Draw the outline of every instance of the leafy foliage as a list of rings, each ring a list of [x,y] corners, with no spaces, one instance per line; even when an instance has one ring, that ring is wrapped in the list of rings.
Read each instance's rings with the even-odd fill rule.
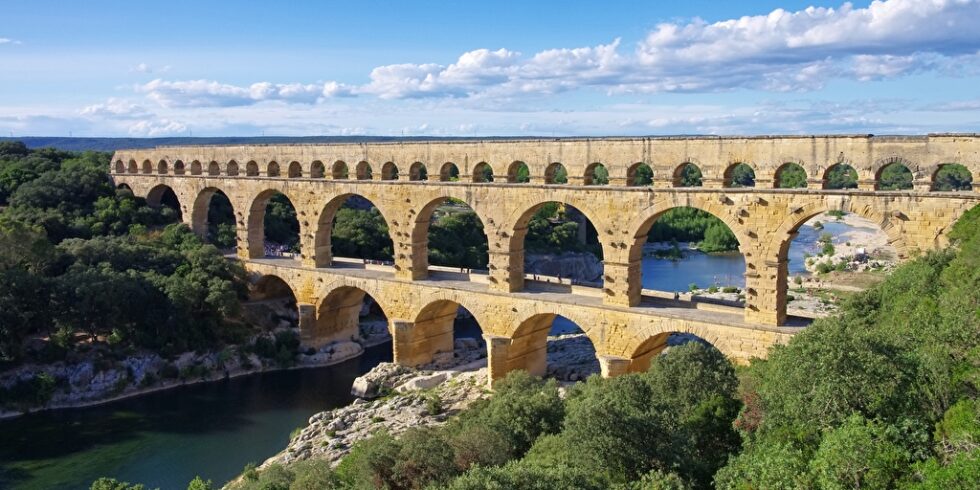
[[[776,183],[778,188],[807,188],[807,175],[803,167],[795,163],[786,163],[777,173],[777,181]]]

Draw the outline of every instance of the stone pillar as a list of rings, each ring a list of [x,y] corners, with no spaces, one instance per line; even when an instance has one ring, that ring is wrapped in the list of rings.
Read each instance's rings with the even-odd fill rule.
[[[980,193],[980,179],[975,179],[972,183],[972,188],[973,192]]]
[[[246,248],[248,258],[265,258],[264,237],[264,227],[249,227],[246,231],[245,250]]]
[[[502,336],[490,335],[484,335],[488,353],[487,357],[488,367],[488,387],[492,388],[494,383],[508,374],[510,369],[509,362],[509,352],[511,343],[511,339]]]
[[[774,179],[768,178],[756,178],[754,182],[754,187],[760,189],[767,189],[775,187],[775,183]]]
[[[503,292],[516,292],[524,289],[524,272],[523,249],[518,250],[504,251],[489,250],[489,264],[488,262],[490,289]]]
[[[817,179],[807,178],[807,189],[814,189],[819,190],[824,188],[826,183],[826,179]]]
[[[933,182],[930,180],[913,180],[913,190],[917,192],[927,192],[931,191]]]
[[[414,333],[414,324],[408,321],[393,319],[390,322],[392,336],[393,358],[393,362],[397,364],[412,367],[421,364],[417,358],[416,346],[413,339]]]
[[[724,188],[726,183],[724,178],[711,178],[702,176],[702,188]]]
[[[627,181],[627,177],[623,176],[608,176],[608,185],[616,187],[625,187],[629,185]]]
[[[786,293],[788,273],[788,260],[782,259],[778,261],[765,261],[761,264],[757,263],[755,269],[748,269],[745,275],[746,279],[745,298],[746,304],[744,318],[747,323],[751,323],[774,326],[783,325],[786,320]]]
[[[585,185],[585,180],[584,176],[580,175],[573,175],[569,173],[567,176],[567,185],[571,185],[580,186]]]
[[[875,191],[878,183],[873,179],[858,179],[858,189],[860,190]]]
[[[607,355],[598,356],[600,367],[601,376],[605,378],[609,378],[621,375],[628,372],[631,361],[623,357]]]
[[[529,182],[530,184],[539,185],[544,185],[547,183],[546,180],[546,176],[544,175],[535,175],[531,174],[533,175],[529,175]]]
[[[297,303],[301,345],[304,348],[320,348],[323,344],[318,337],[316,319],[316,305],[299,302]]]
[[[621,306],[634,306],[640,304],[641,294],[641,260],[626,262],[616,262],[609,260],[603,260],[603,303]]]
[[[674,182],[673,178],[669,177],[665,178],[663,177],[659,177],[655,175],[653,179],[653,187],[657,189],[663,189],[670,188],[674,187]]]

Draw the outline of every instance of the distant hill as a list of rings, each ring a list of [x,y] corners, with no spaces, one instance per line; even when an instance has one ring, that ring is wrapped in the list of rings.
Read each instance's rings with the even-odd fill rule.
[[[135,149],[150,148],[162,145],[236,145],[314,143],[346,143],[408,141],[424,141],[510,139],[513,137],[489,137],[483,138],[461,137],[396,137],[374,136],[311,136],[307,137],[179,137],[157,138],[126,138],[42,137],[0,137],[0,141],[22,141],[30,148],[39,148],[50,147],[63,150],[78,151],[90,150],[101,151],[114,151],[118,149]]]

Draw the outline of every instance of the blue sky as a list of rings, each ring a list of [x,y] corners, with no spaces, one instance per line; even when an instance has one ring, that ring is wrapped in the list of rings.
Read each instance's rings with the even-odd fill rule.
[[[873,133],[980,132],[980,0],[892,0],[873,2],[682,1],[302,2],[274,5],[269,2],[170,1],[166,2],[63,2],[7,0],[0,16],[0,134],[9,135],[141,136],[300,135],[428,135],[432,136]]]

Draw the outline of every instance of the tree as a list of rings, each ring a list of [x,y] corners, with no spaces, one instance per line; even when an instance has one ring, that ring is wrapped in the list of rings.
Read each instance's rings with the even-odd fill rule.
[[[638,186],[647,186],[652,184],[653,180],[653,171],[647,164],[641,164],[637,166],[634,176],[634,179],[631,185]]]
[[[937,191],[968,191],[972,190],[972,176],[969,170],[961,164],[942,164],[934,176],[933,189]]]
[[[857,173],[851,166],[842,163],[833,166],[827,171],[826,178],[826,189],[848,189],[857,188]]]
[[[879,423],[868,421],[858,415],[850,417],[839,427],[824,435],[811,463],[814,480],[821,489],[841,489],[858,488],[879,489],[883,490],[893,488],[907,467],[910,456],[905,449],[890,439],[899,436],[896,432]]]
[[[777,178],[777,187],[782,188],[805,188],[808,187],[806,171],[800,165],[793,163],[787,163],[778,171]]]
[[[755,175],[752,167],[744,163],[739,163],[732,168],[729,176],[730,182],[730,187],[755,187]]]
[[[881,170],[878,183],[878,190],[905,190],[913,188],[913,177],[911,172],[906,166],[896,162],[886,166]]]
[[[103,477],[98,479],[93,482],[90,488],[92,490],[145,490],[145,486],[141,484],[131,484],[128,482],[120,481],[113,478],[107,478]]]
[[[387,225],[379,211],[375,208],[366,210],[343,207],[337,213],[332,229],[331,244],[334,254],[338,256],[355,257],[378,260],[392,260],[393,244],[389,235]]]

